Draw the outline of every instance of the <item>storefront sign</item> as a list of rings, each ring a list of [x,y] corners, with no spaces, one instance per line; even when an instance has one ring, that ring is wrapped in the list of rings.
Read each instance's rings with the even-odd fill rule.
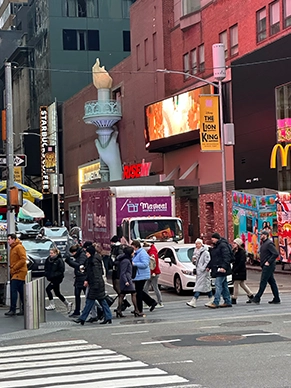
[[[221,151],[221,146],[219,130],[219,96],[206,96],[200,95],[200,139],[201,151]]]
[[[50,192],[50,178],[46,168],[46,150],[49,144],[48,129],[48,107],[46,106],[41,106],[40,109],[40,138],[41,160],[41,165],[42,187],[42,193],[45,194],[49,194]]]
[[[22,183],[22,168],[20,167],[14,167],[14,181],[20,183]]]
[[[100,169],[100,161],[96,161],[89,164],[83,165],[78,167],[78,176],[79,194],[79,198],[81,198],[81,189],[82,185],[89,183],[93,181],[99,181],[101,180]]]
[[[55,146],[51,146],[49,145],[44,147],[45,149],[45,163],[46,173],[48,174],[52,174],[56,173],[56,159]]]
[[[288,153],[291,146],[291,144],[287,144],[284,148],[281,144],[277,144],[273,147],[270,160],[270,167],[271,169],[276,168],[277,156],[278,149],[281,159],[281,163],[282,167],[286,167],[288,164]]]
[[[143,162],[141,163],[129,165],[124,166],[123,173],[123,179],[129,179],[138,178],[146,176],[149,176],[151,166],[151,162],[146,162],[148,163]]]

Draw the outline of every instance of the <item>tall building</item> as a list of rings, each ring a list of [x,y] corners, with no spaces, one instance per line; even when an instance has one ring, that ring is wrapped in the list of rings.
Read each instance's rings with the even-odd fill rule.
[[[28,0],[4,0],[0,1],[0,29],[6,30],[10,30],[15,28],[15,24],[14,22],[15,16],[20,8],[23,6],[21,5],[27,4]]]

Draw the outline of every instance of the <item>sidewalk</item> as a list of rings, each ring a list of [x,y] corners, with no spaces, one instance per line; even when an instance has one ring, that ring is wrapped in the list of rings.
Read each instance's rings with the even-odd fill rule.
[[[289,264],[285,264],[285,268],[286,269],[282,270],[282,266],[281,264],[277,264],[276,266],[275,273],[277,273],[287,275],[291,275],[291,263],[287,263]],[[262,270],[262,268],[258,265],[246,265],[247,270],[249,270],[261,272]]]

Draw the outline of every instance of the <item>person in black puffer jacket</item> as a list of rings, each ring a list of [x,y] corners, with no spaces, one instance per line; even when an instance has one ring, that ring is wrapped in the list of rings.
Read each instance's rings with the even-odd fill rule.
[[[70,267],[74,268],[74,278],[75,276],[74,284],[75,308],[73,312],[68,317],[75,318],[80,315],[81,307],[81,295],[82,291],[86,296],[86,287],[84,286],[84,282],[86,279],[85,273],[80,271],[79,266],[84,265],[87,259],[85,250],[78,245],[74,245],[70,247],[69,251],[72,257],[68,254],[65,255],[65,261]]]
[[[232,307],[230,293],[228,287],[227,279],[227,275],[231,274],[231,263],[233,259],[232,247],[228,244],[227,240],[223,238],[217,232],[213,234],[211,239],[213,244],[213,247],[210,252],[211,259],[207,266],[208,271],[211,270],[211,276],[215,278],[215,293],[214,300],[211,304],[207,303],[206,306],[210,308],[227,307]],[[224,303],[220,305],[220,299],[222,295]]]
[[[97,253],[94,246],[89,246],[86,250],[87,262],[86,260],[85,267],[86,279],[84,283],[85,287],[89,287],[89,290],[87,294],[86,303],[82,313],[80,317],[74,321],[78,323],[84,324],[96,300],[97,300],[103,309],[104,319],[100,324],[108,324],[112,323],[112,315],[109,307],[106,301],[105,296],[105,283],[103,278],[103,274],[102,259],[101,255]]]
[[[246,278],[247,280],[246,259],[246,253],[243,245],[243,241],[239,238],[236,238],[233,243],[233,247],[234,259],[232,270],[232,279],[234,283],[234,291],[232,299],[232,304],[236,304],[238,295],[239,286],[245,291],[249,298],[247,303],[251,303],[249,300],[253,298],[253,294],[249,288],[245,283]]]
[[[65,297],[61,294],[60,289],[60,285],[63,281],[65,269],[64,262],[60,252],[57,248],[50,249],[50,256],[46,259],[45,266],[45,276],[49,282],[48,286],[46,288],[46,292],[50,302],[50,304],[44,309],[49,310],[55,310],[55,304],[53,300],[53,296],[52,291],[53,290],[55,294],[67,307],[68,313],[70,312],[72,307],[72,303],[67,301]]]

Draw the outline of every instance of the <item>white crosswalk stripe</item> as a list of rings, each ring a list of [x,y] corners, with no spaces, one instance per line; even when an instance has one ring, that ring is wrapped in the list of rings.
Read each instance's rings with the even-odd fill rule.
[[[16,346],[8,346],[0,347],[0,388],[28,387],[73,388],[104,388],[159,387],[164,388],[179,384],[183,386],[190,381],[177,375],[173,375],[157,367],[152,367],[141,361],[135,361],[110,349],[102,349],[99,345],[89,344],[83,340],[74,341],[46,342]]]

